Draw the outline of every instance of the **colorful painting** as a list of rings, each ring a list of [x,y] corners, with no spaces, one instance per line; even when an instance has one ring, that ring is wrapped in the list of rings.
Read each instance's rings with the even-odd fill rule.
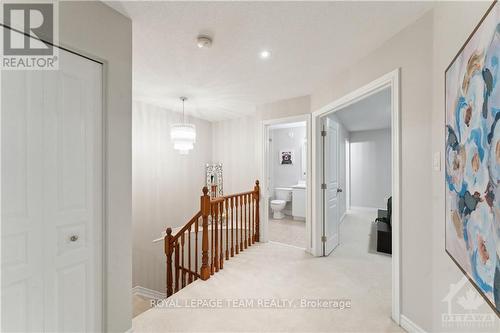
[[[445,132],[446,144],[446,251],[498,315],[500,314],[500,124],[500,15],[499,6],[496,2],[491,7],[479,25],[447,69],[445,74],[446,84],[446,128]]]

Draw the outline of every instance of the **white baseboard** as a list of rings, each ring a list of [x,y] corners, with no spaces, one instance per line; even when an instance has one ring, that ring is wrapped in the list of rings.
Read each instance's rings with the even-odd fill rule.
[[[127,333],[133,333],[133,331],[134,333],[133,328],[131,328],[126,331],[124,332]]]
[[[403,315],[401,315],[400,318],[400,325],[403,329],[409,333],[426,333],[426,331],[412,321],[410,319]]]
[[[150,289],[140,286],[136,286],[132,288],[132,294],[152,299],[164,299],[166,298],[166,294],[161,292]]]
[[[357,211],[368,212],[372,213],[373,212],[377,212],[379,208],[368,207],[356,206],[351,206],[350,209],[352,211]]]

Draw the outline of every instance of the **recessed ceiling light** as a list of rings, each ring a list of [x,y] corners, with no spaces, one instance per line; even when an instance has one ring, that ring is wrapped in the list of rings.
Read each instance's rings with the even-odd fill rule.
[[[265,50],[264,50],[260,52],[260,56],[262,59],[266,59],[270,57],[270,55],[271,55],[269,51]]]

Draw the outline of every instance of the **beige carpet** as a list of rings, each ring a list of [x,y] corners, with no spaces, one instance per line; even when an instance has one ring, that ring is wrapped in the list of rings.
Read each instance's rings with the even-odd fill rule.
[[[196,281],[170,298],[167,307],[150,309],[133,319],[133,332],[167,332],[172,331],[195,332],[396,332],[403,331],[390,320],[391,304],[391,257],[368,253],[368,247],[371,217],[360,214],[349,214],[341,225],[341,245],[327,258],[314,258],[299,249],[273,243],[257,244],[226,263],[223,270],[206,281]],[[349,299],[352,306],[346,310],[333,307],[320,309],[311,307],[317,299]],[[301,305],[307,299],[310,308],[287,306],[280,308],[278,302],[290,301]],[[186,305],[199,307],[197,308],[177,308]],[[258,306],[259,302],[269,307]]]
[[[137,295],[133,295],[132,300],[133,313],[133,317],[135,317],[151,308],[151,299],[141,296]]]
[[[269,218],[269,241],[277,242],[302,248],[306,248],[306,236],[305,221],[299,221],[288,218],[277,220]]]

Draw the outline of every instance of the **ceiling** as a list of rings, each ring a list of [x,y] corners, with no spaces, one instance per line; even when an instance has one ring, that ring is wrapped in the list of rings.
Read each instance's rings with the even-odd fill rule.
[[[212,121],[234,118],[254,113],[257,105],[309,94],[323,84],[336,73],[354,64],[419,17],[434,5],[430,2],[202,2],[134,1],[108,2],[109,5],[133,20],[133,92],[135,100],[143,101],[177,111],[181,110],[180,96],[187,96],[186,113]],[[208,49],[199,49],[196,44],[196,38],[201,32],[213,36],[213,46]],[[258,53],[267,49],[271,54],[268,59],[261,59]]]
[[[365,98],[342,109],[334,113],[349,132],[360,131],[385,129],[391,127],[391,92],[390,88],[386,88]]]

